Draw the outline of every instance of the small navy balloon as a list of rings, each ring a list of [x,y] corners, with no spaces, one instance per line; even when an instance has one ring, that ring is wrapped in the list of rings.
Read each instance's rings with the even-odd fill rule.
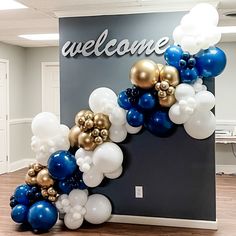
[[[30,208],[28,214],[28,221],[34,231],[47,231],[52,228],[55,224],[57,220],[58,216],[58,212],[55,206],[49,202],[48,202],[44,200],[43,201],[39,201],[33,204]]]
[[[134,127],[138,127],[144,124],[144,115],[135,108],[131,108],[127,113],[126,120],[127,118],[127,122],[130,123],[128,124]]]
[[[150,132],[159,137],[166,137],[170,135],[175,131],[176,127],[176,125],[169,119],[168,112],[162,111],[158,111],[149,116],[145,123],[145,125]]]
[[[21,185],[16,188],[14,193],[14,197],[15,199],[19,204],[28,205],[30,204],[29,198],[27,197],[27,193],[31,188],[31,187],[25,184],[23,185]]]
[[[196,61],[196,67],[199,73],[199,76],[206,78],[212,78],[217,76],[222,73],[226,65],[226,56],[224,52],[220,49],[217,47],[212,47],[208,49],[200,51],[199,53],[195,55]]]
[[[118,96],[118,103],[120,107],[126,110],[130,109],[132,106],[129,100],[129,98],[126,93],[126,91],[122,91]]]
[[[198,72],[196,68],[194,66],[193,68],[189,68],[183,69],[180,70],[180,74],[181,82],[184,83],[192,84],[197,80],[198,76]]]
[[[77,168],[76,161],[75,157],[69,152],[67,151],[57,151],[51,155],[48,161],[48,170],[50,174],[54,179],[59,180],[63,180],[71,176]]]
[[[28,206],[21,204],[16,205],[12,210],[11,213],[11,217],[14,222],[19,223],[23,223],[27,222],[27,217],[29,209]]]
[[[170,65],[176,67],[178,70],[180,66],[179,63],[182,57],[183,51],[179,46],[172,45],[168,47],[165,52],[164,57],[168,65]]]
[[[138,105],[141,109],[146,110],[150,110],[154,108],[156,104],[156,100],[154,96],[150,93],[146,93],[144,94],[139,98]]]

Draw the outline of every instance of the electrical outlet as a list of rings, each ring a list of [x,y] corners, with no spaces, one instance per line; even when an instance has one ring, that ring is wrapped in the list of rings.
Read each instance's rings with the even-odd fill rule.
[[[143,186],[135,186],[135,198],[143,198]]]

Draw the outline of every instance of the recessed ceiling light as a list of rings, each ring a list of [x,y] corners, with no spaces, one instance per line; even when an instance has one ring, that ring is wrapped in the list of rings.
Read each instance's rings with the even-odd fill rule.
[[[24,38],[30,40],[36,40],[40,41],[45,40],[59,40],[59,34],[57,33],[53,33],[51,34],[33,34],[23,35],[19,35],[19,37]]]
[[[13,0],[1,0],[0,3],[0,10],[6,10],[19,9],[28,8],[28,7],[20,3]]]
[[[232,33],[236,33],[236,26],[221,26],[223,27],[218,27],[221,33],[223,34]]]

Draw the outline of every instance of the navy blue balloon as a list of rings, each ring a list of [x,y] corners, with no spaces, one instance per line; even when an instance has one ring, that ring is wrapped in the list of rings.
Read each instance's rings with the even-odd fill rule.
[[[21,185],[16,188],[14,194],[15,199],[19,204],[28,205],[30,204],[29,198],[27,196],[27,191],[31,189],[31,187],[25,184],[23,185]]]
[[[180,70],[180,76],[182,83],[186,83],[191,84],[195,82],[197,80],[198,76],[198,72],[196,68],[194,66],[193,68],[189,68],[183,69]]]
[[[183,51],[179,46],[172,45],[168,47],[165,52],[164,57],[168,65],[175,66],[173,67],[179,68],[179,61],[180,61],[182,57]]]
[[[73,174],[77,167],[75,158],[72,154],[67,151],[57,151],[51,155],[48,161],[48,170],[50,174],[54,179],[58,180],[62,180],[69,177]]]
[[[217,76],[222,73],[226,65],[226,57],[225,53],[220,49],[221,48],[215,47],[208,48],[210,49],[200,51],[199,53],[195,55],[196,61],[196,67],[198,71],[200,76],[203,77],[208,78],[212,78]]]
[[[16,205],[12,210],[11,213],[11,217],[14,222],[19,223],[23,223],[27,222],[27,217],[29,209],[28,206],[21,204]]]
[[[145,125],[148,130],[155,135],[161,137],[166,137],[170,135],[175,131],[176,125],[169,119],[168,112],[161,111],[157,111],[147,118]]]
[[[146,93],[144,94],[139,98],[138,105],[139,107],[145,110],[149,110],[154,108],[156,104],[156,100],[154,96],[150,93]]]
[[[28,221],[31,226],[33,230],[42,231],[47,231],[52,228],[55,224],[57,220],[58,216],[58,212],[55,206],[52,204],[44,200],[43,201],[39,201],[33,204],[30,208],[28,214]]]
[[[126,91],[123,91],[119,93],[118,98],[118,103],[120,107],[126,110],[130,109],[132,106],[129,100],[129,98],[126,93]]]
[[[136,109],[135,108],[131,108],[127,113],[126,120],[127,118],[127,122],[130,123],[128,124],[134,127],[138,127],[144,124],[144,115]]]

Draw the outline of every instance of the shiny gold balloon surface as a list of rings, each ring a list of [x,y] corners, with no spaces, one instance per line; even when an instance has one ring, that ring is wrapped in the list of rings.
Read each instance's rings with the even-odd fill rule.
[[[180,81],[179,79],[179,75],[178,71],[175,67],[171,66],[167,66],[169,65],[165,66],[164,66],[160,72],[160,81],[166,81],[168,82],[170,86],[176,86],[178,85]]]
[[[81,132],[80,128],[76,125],[72,127],[69,133],[69,137],[70,145],[71,147],[78,146],[78,137]]]
[[[83,117],[87,110],[82,110],[76,114],[75,119],[75,123],[78,127],[79,125],[79,121],[81,117]]]
[[[159,102],[162,107],[171,107],[176,101],[175,96],[173,95],[169,95],[171,96],[167,96],[163,98],[161,98],[160,97]]]
[[[25,180],[26,184],[31,185],[36,185],[37,183],[37,178],[35,177],[31,177],[27,174],[26,173]]]
[[[141,88],[146,89],[152,88],[158,81],[159,79],[159,72],[158,65],[154,62],[152,60],[144,59],[143,60],[137,61],[132,67],[130,73],[130,77],[131,83]]]
[[[97,113],[94,117],[94,127],[100,129],[106,129],[108,130],[110,128],[111,124],[109,120],[108,116],[102,113]]]
[[[91,133],[81,132],[79,135],[78,142],[80,147],[85,149],[87,151],[93,151],[96,147],[97,145],[95,143],[93,136],[92,137]]]
[[[47,188],[53,185],[54,183],[53,179],[50,176],[47,168],[46,168],[42,170],[38,173],[37,177],[37,181],[38,185],[41,185],[39,186]]]

